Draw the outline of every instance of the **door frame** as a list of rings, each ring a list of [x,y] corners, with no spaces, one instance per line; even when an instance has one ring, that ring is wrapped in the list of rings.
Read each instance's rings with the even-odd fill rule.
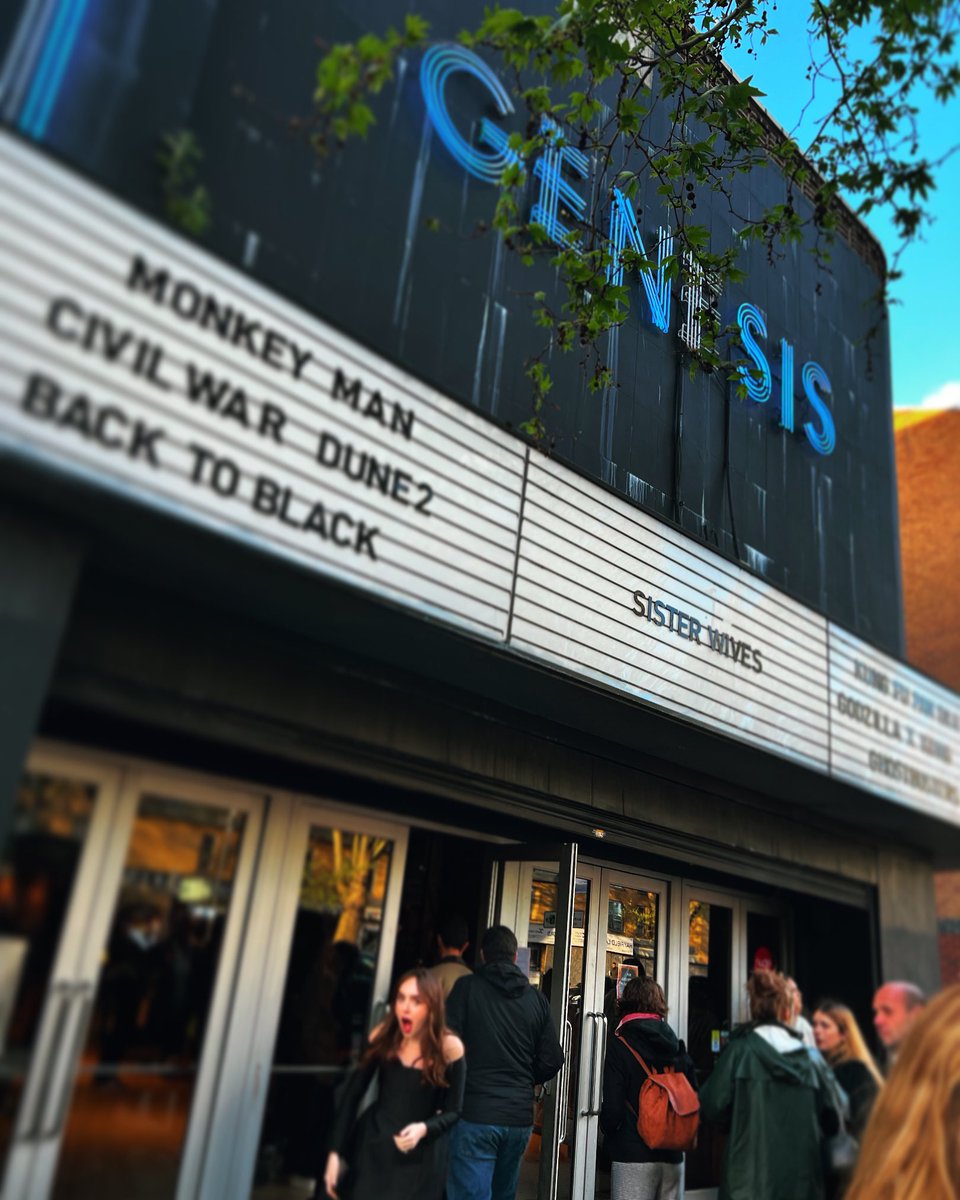
[[[406,862],[409,825],[347,804],[285,792],[272,792],[272,811],[265,830],[258,874],[251,896],[250,916],[235,985],[235,1000],[223,1041],[223,1060],[211,1113],[209,1134],[197,1194],[205,1200],[237,1200],[250,1194],[256,1164],[300,894],[303,864],[312,824],[342,825],[351,832],[372,833],[392,839],[394,846],[387,883],[368,1029],[377,1023],[388,1004],[393,955]]]
[[[103,954],[115,910],[128,848],[141,797],[150,794],[243,812],[246,819],[217,966],[177,1175],[177,1200],[195,1195],[219,1066],[225,1016],[231,1004],[234,976],[244,932],[266,809],[266,793],[248,783],[225,780],[107,752],[44,740],[36,742],[23,766],[25,770],[105,783],[104,803],[98,797],[81,854],[44,1003],[39,1030],[3,1181],[4,1200],[46,1200],[55,1179],[81,1058],[100,979]]]
[[[29,752],[22,773],[72,778],[97,785],[89,827],[83,841],[45,993],[35,1039],[5,1163],[0,1164],[0,1197],[6,1200],[37,1195],[34,1183],[42,1148],[44,1120],[55,1072],[65,1052],[65,1027],[72,1015],[75,1025],[87,998],[80,990],[81,957],[96,897],[96,884],[113,834],[123,783],[123,770],[119,766],[67,747],[40,743]]]

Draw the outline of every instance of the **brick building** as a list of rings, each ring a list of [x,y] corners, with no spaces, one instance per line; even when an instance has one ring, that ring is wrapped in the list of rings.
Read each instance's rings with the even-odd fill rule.
[[[954,689],[960,687],[960,630],[954,617],[960,609],[960,572],[957,568],[957,551],[960,546],[960,514],[957,509],[960,472],[960,410],[897,413],[896,441],[900,510],[903,596],[908,659],[916,666]],[[960,982],[960,872],[940,872],[935,879],[942,983]]]

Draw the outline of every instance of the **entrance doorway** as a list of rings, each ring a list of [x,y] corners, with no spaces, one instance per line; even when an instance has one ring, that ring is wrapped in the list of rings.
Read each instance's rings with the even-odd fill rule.
[[[701,1086],[707,1081],[735,1026],[749,1018],[745,984],[753,968],[785,969],[786,924],[781,906],[776,902],[700,886],[685,880],[680,888],[680,918],[684,927],[681,934],[686,952],[681,954],[678,999],[678,1024],[695,1064]],[[713,1197],[719,1185],[725,1141],[715,1126],[703,1125],[696,1149],[686,1155],[686,1195],[692,1199]]]
[[[454,908],[481,928],[501,921],[516,931],[528,981],[548,994],[567,1063],[541,1104],[521,1177],[522,1200],[608,1200],[611,1176],[599,1129],[604,1061],[624,984],[641,970],[662,983],[670,1006],[669,1019],[707,1078],[735,1023],[746,1018],[745,980],[755,964],[788,965],[788,914],[777,900],[578,858],[576,844],[525,845],[406,823],[335,802],[204,779],[49,746],[32,755],[18,795],[11,836],[0,864],[0,1140],[5,1172],[0,1200],[237,1200],[305,1200],[321,1172],[336,1090],[388,1002],[392,979],[405,967],[434,961],[436,916]],[[794,895],[789,912],[802,918],[797,952],[836,972],[816,933],[844,907]],[[708,1129],[687,1165],[687,1197],[703,1200],[716,1195],[723,1144]],[[853,937],[869,916],[851,908],[845,926]]]
[[[172,772],[125,769],[80,753],[50,749],[32,754],[20,786],[0,871],[0,1065],[0,1145],[5,1200],[163,1200],[195,1191],[223,1028],[263,819],[264,799],[243,789],[210,787]]]
[[[662,984],[670,1007],[669,1022],[687,1043],[703,1082],[710,1072],[734,1025],[747,1018],[745,983],[752,968],[764,962],[782,970],[786,951],[786,922],[779,902],[701,886],[675,877],[653,876],[581,861],[577,864],[569,920],[565,929],[556,864],[529,861],[513,877],[520,954],[532,984],[547,989],[555,1006],[559,981],[566,980],[559,997],[564,1011],[568,1066],[564,1080],[554,1192],[562,1200],[609,1200],[611,1164],[605,1155],[599,1125],[605,1052],[617,1022],[617,1000],[628,978],[642,971]],[[696,1151],[687,1156],[686,1195],[692,1200],[713,1198],[719,1184],[723,1145],[719,1136],[707,1128]],[[547,1197],[539,1171],[528,1164],[521,1181],[522,1200]],[[561,974],[556,948],[566,942],[569,948],[568,963]]]
[[[561,1105],[553,1194],[562,1200],[586,1200],[609,1195],[609,1162],[603,1156],[599,1134],[602,1077],[607,1043],[615,1028],[617,999],[628,979],[642,971],[659,980],[667,975],[669,880],[581,862],[576,867],[569,926],[569,964],[564,971],[558,948],[564,943],[563,908],[558,896],[559,878],[551,862],[529,862],[516,878],[517,935],[530,982],[548,993],[552,1006],[562,1005],[567,1063],[558,1087]],[[546,1196],[540,1172],[525,1164],[520,1193],[522,1200]]]

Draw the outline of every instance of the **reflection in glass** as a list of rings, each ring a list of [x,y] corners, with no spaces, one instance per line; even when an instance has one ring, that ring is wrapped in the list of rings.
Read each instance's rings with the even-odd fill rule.
[[[776,915],[747,911],[747,970],[766,969],[781,970],[780,951],[782,934],[780,917]]]
[[[161,796],[143,796],[138,807],[107,942],[86,1041],[66,1125],[53,1196],[57,1200],[157,1200],[175,1195],[179,1166],[246,817],[224,807],[204,806]]]
[[[392,840],[341,830],[312,826],[304,859],[299,900],[255,1173],[252,1197],[301,1197],[312,1194],[313,1183],[321,1176],[327,1152],[326,1137],[334,1113],[335,1091],[360,1053],[369,1021],[393,847]]]
[[[25,774],[19,787],[5,852],[0,862],[0,1165],[8,1151],[53,966],[83,844],[92,815],[96,793],[94,785],[46,775]]]
[[[608,1030],[612,1033],[617,1017],[617,1002],[628,980],[641,974],[656,979],[658,967],[656,955],[659,898],[658,894],[612,882],[608,887],[607,900],[607,925],[605,947],[604,1011],[608,1024]]]

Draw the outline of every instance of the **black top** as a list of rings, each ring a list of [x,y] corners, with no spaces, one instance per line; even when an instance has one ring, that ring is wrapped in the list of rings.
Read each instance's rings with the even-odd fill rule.
[[[419,1066],[408,1067],[395,1058],[378,1064],[376,1060],[354,1071],[348,1078],[332,1133],[331,1146],[347,1163],[341,1196],[354,1200],[441,1200],[446,1176],[446,1134],[459,1118],[466,1070],[464,1057],[446,1065],[447,1087],[435,1087],[426,1083]],[[428,1132],[417,1146],[405,1153],[398,1150],[392,1138],[409,1123],[424,1121]],[[378,1070],[378,1092],[376,1101],[357,1120],[357,1110]]]
[[[850,1114],[848,1124],[851,1133],[859,1140],[865,1130],[873,1104],[879,1092],[878,1084],[864,1063],[855,1059],[851,1059],[832,1067],[837,1081],[847,1095],[850,1105]]]
[[[599,1122],[606,1139],[605,1148],[612,1161],[633,1163],[654,1162],[681,1163],[683,1155],[679,1150],[651,1149],[637,1133],[637,1108],[640,1089],[647,1075],[625,1045],[615,1036],[608,1041],[603,1076],[603,1096]],[[671,1066],[684,1073],[696,1091],[697,1083],[694,1065],[683,1044],[665,1021],[654,1018],[639,1018],[626,1022],[619,1032],[651,1068],[659,1070]]]
[[[513,962],[498,962],[481,965],[473,974],[456,981],[447,1001],[446,1016],[448,1025],[463,1038],[469,1063],[462,1117],[477,1124],[528,1126],[532,1123],[533,1087],[555,1077],[563,1063],[563,1053],[552,1024],[549,1005],[543,994],[531,986],[522,971]]]

